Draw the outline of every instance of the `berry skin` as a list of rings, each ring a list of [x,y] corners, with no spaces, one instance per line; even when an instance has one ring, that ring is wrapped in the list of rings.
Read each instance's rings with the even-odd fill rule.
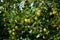
[[[25,19],[25,23],[30,23],[30,19]]]
[[[12,30],[8,30],[9,33],[12,33]]]
[[[15,32],[12,32],[12,35],[15,35]]]
[[[41,15],[41,10],[37,10],[37,11],[36,15],[39,16]]]
[[[38,17],[33,18],[36,20],[38,20]]]
[[[14,27],[12,30],[13,31],[15,31]]]
[[[18,26],[15,26],[15,29],[18,29]]]
[[[42,30],[45,32],[47,32],[47,29],[45,28]]]

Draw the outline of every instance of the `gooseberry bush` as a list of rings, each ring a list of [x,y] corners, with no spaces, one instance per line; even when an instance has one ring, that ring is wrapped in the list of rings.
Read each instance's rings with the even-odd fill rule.
[[[60,0],[0,0],[0,40],[60,40]]]

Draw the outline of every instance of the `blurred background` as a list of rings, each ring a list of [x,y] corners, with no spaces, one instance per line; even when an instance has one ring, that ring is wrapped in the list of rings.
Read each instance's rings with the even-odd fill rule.
[[[60,40],[60,0],[0,0],[0,40]]]

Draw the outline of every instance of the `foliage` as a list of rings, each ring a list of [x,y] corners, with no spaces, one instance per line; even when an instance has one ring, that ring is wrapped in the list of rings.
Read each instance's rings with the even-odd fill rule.
[[[60,1],[58,0],[32,0],[34,1],[30,0],[4,0],[0,2],[0,39],[3,40],[1,39],[10,40],[60,40]]]

